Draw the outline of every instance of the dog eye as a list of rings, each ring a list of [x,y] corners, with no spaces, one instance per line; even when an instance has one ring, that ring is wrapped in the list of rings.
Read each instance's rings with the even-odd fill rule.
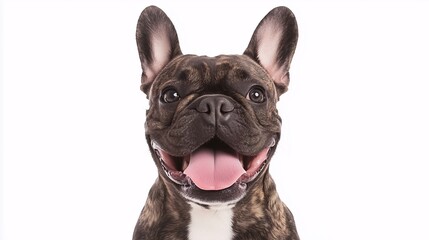
[[[245,97],[248,99],[256,103],[263,103],[265,100],[266,99],[263,88],[256,86],[257,87],[252,87],[248,93],[249,94]]]
[[[180,96],[178,92],[174,89],[170,89],[172,88],[165,90],[162,95],[161,98],[164,103],[172,103],[177,101],[180,100]]]

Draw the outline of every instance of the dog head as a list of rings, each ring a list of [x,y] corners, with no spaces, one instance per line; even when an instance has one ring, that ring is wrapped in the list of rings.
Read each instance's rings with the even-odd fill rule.
[[[253,187],[261,185],[280,137],[281,121],[276,108],[276,103],[280,95],[287,91],[289,80],[289,69],[298,39],[298,30],[294,14],[287,7],[278,7],[269,12],[258,25],[243,55],[223,55],[211,57],[182,54],[175,29],[171,21],[161,9],[151,5],[143,11],[138,21],[136,37],[143,72],[141,89],[147,96],[150,102],[146,120],[146,136],[151,152],[159,171],[160,179],[171,189],[180,193],[186,200],[201,204],[234,203],[238,201]]]

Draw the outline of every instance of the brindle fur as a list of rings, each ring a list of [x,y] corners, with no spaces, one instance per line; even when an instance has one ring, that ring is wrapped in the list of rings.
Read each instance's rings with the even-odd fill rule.
[[[252,108],[251,104],[238,90],[243,82],[253,81],[266,87],[268,93],[275,93],[275,86],[263,69],[247,56],[226,56],[210,57],[187,55],[183,55],[172,60],[159,74],[158,79],[169,79],[165,81],[155,81],[151,89],[162,89],[167,86],[172,85],[179,89],[184,88],[182,91],[184,96],[178,104],[164,107],[160,107],[159,96],[161,92],[150,91],[150,105],[152,106],[147,113],[148,117],[146,123],[147,134],[165,143],[165,150],[180,155],[185,155],[215,135],[215,127],[201,122],[196,112],[187,106],[201,95],[221,93],[234,97],[238,104],[237,115],[233,117],[236,122],[233,126],[226,126],[228,131],[223,132],[227,136],[223,136],[224,140],[231,146],[246,155],[254,155],[256,149],[261,149],[269,140],[268,135],[280,133],[281,120],[275,107],[275,101],[267,101],[267,105],[262,108]],[[266,96],[274,100],[278,96]],[[202,136],[201,132],[211,133]],[[239,135],[241,139],[232,139]]]
[[[242,201],[238,202],[234,209],[233,229],[236,234],[234,240],[299,240],[292,213],[280,199],[276,191],[276,187],[270,175],[265,174],[263,188],[253,188]]]
[[[187,226],[190,220],[189,210],[190,206],[184,200],[182,196],[170,186],[165,184],[168,179],[157,179],[150,191],[144,207],[136,225],[133,237],[133,240],[187,240]]]
[[[270,145],[270,141],[274,138],[277,143],[280,138],[281,120],[276,108],[276,104],[280,95],[286,91],[289,83],[289,68],[298,37],[296,22],[291,11],[284,7],[276,8],[267,15],[257,27],[248,47],[243,55],[222,55],[215,57],[188,55],[182,55],[174,26],[162,10],[152,5],[143,11],[138,22],[137,33],[138,48],[143,71],[141,89],[147,94],[150,104],[146,121],[146,136],[152,156],[158,168],[159,176],[151,189],[134,231],[133,240],[187,240],[190,217],[190,205],[180,192],[180,187],[166,176],[151,144],[154,139],[168,152],[181,156],[187,155],[207,141],[216,136],[240,153],[249,156]],[[267,167],[253,182],[249,183],[245,196],[234,205],[233,210],[232,228],[235,240],[299,240],[292,214],[280,199]],[[232,120],[220,127],[208,124],[201,119],[192,106],[198,98],[207,94],[222,94],[232,98],[235,109]],[[273,21],[274,27],[284,29],[276,60],[279,69],[283,71],[279,79],[271,76],[270,69],[265,69],[259,58],[258,47],[260,40],[260,28]],[[161,68],[153,74],[153,66],[157,64],[154,55],[153,38],[156,34],[164,36],[168,41],[170,47],[167,51],[168,55]],[[247,89],[253,83],[265,87],[268,100],[259,106],[251,103],[245,98]],[[159,101],[163,88],[173,85],[181,93],[182,99],[175,104],[163,105]],[[275,150],[275,145],[269,156],[269,160]]]

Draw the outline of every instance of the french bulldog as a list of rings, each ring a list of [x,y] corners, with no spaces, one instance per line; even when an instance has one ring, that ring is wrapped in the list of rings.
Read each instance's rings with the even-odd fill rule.
[[[142,68],[141,89],[149,99],[149,108],[146,113],[145,131],[148,145],[159,175],[151,189],[134,231],[133,240],[265,240],[299,240],[292,214],[279,198],[275,184],[269,173],[269,164],[280,139],[281,119],[276,108],[276,104],[280,96],[287,91],[289,82],[289,69],[298,39],[298,27],[293,13],[287,7],[277,7],[270,11],[258,25],[243,55],[222,55],[211,57],[182,54],[176,30],[168,16],[159,7],[151,6],[143,10],[138,21],[136,35],[138,50]]]

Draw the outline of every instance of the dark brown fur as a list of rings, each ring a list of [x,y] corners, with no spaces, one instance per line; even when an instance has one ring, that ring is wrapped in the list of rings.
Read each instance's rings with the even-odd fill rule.
[[[183,55],[174,59],[160,72],[158,78],[169,79],[165,81],[157,81],[153,83],[152,89],[160,89],[172,85],[183,92],[184,98],[175,106],[161,108],[158,100],[161,93],[152,91],[150,101],[151,107],[146,114],[151,117],[147,119],[147,134],[157,138],[166,143],[166,150],[180,155],[184,155],[205,141],[198,137],[200,132],[213,131],[213,126],[200,125],[199,119],[194,119],[193,111],[186,108],[191,102],[201,95],[223,93],[234,97],[240,106],[237,119],[241,124],[232,126],[228,133],[234,136],[240,136],[241,151],[249,155],[255,154],[255,149],[260,149],[263,145],[267,145],[264,138],[266,134],[280,133],[280,118],[275,107],[275,101],[267,102],[265,108],[259,108],[249,112],[251,106],[240,91],[244,82],[254,82],[265,86],[268,94],[275,93],[275,86],[264,70],[247,56],[227,56],[209,57],[189,55]],[[277,99],[276,95],[268,95],[272,99]],[[233,146],[238,141],[230,141]],[[206,135],[207,139],[214,136]],[[247,144],[243,145],[243,139]],[[243,115],[253,115],[248,117]]]
[[[177,192],[164,184],[165,180],[157,179],[157,180],[150,190],[146,203],[138,220],[133,236],[133,240],[148,240],[152,239],[155,240],[159,239],[172,240],[187,240],[187,229],[190,219],[189,211],[190,207]]]
[[[280,138],[281,119],[276,108],[276,104],[281,94],[288,90],[289,78],[289,68],[298,38],[298,31],[295,19],[291,11],[284,7],[274,8],[258,25],[246,50],[243,55],[222,55],[215,57],[188,55],[182,55],[174,26],[164,12],[157,7],[151,6],[143,11],[138,22],[137,33],[137,42],[143,71],[141,89],[147,94],[150,104],[146,121],[146,135],[151,153],[159,172],[159,176],[152,188],[137,223],[132,240],[187,240],[191,208],[188,202],[195,198],[210,202],[226,201],[238,199],[233,208],[232,228],[234,233],[234,240],[299,240],[292,214],[279,198],[275,185],[268,171],[268,165]],[[173,181],[167,175],[152,144],[155,140],[169,154],[179,157],[188,155],[212,139],[218,139],[243,156],[253,156],[267,147],[271,149],[267,157],[267,165],[253,181],[245,183],[245,195],[237,195],[238,188],[235,184],[227,189],[215,191],[206,191],[196,188],[190,189],[191,199],[183,186]],[[203,118],[202,113],[195,110],[201,98],[220,96],[233,106],[233,110],[228,113],[228,121],[222,121],[217,119],[213,122]],[[272,46],[278,51],[270,62],[262,51],[261,45],[270,40],[262,34],[273,29],[281,34],[278,46]],[[266,96],[266,101],[262,103],[251,102],[247,96],[249,89],[256,85],[264,89]],[[180,101],[166,104],[161,101],[165,89],[174,88],[180,95]],[[162,39],[168,43],[168,49],[157,50],[153,39]]]
[[[269,174],[265,174],[264,185],[262,189],[258,188],[253,188],[247,196],[235,206],[234,211],[233,229],[236,234],[235,240],[259,240],[263,239],[268,240],[299,240],[294,221],[293,215],[286,206],[280,199],[276,191],[275,184]]]

